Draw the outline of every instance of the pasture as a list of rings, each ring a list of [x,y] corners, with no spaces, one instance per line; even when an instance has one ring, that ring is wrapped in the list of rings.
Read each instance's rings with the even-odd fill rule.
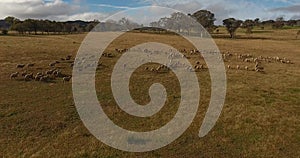
[[[221,52],[224,53],[227,77],[227,93],[224,108],[218,121],[210,133],[202,139],[197,136],[210,99],[210,77],[204,62],[199,55],[191,54],[187,50],[187,55],[191,63],[196,66],[198,61],[203,64],[203,68],[199,68],[196,72],[201,90],[201,99],[196,117],[191,125],[184,134],[171,144],[158,150],[145,153],[132,153],[116,150],[102,143],[89,133],[78,116],[73,99],[71,82],[63,82],[62,76],[55,78],[48,82],[43,82],[31,80],[25,82],[21,74],[11,80],[10,75],[15,72],[25,72],[32,73],[45,72],[52,69],[58,69],[66,76],[72,75],[72,68],[69,61],[60,59],[72,54],[73,60],[80,45],[86,34],[38,36],[0,36],[0,157],[141,157],[299,157],[300,153],[300,52],[300,39],[296,39],[296,30],[255,30],[250,39],[239,29],[238,34],[238,39],[223,38],[225,31],[221,30],[220,34],[216,35],[215,41]],[[151,118],[136,118],[127,114],[117,107],[110,89],[110,79],[113,66],[121,55],[114,50],[130,48],[134,42],[157,40],[166,41],[179,50],[191,49],[187,43],[176,43],[177,36],[135,33],[128,33],[124,38],[113,42],[107,50],[114,57],[102,57],[96,75],[96,86],[99,100],[102,104],[102,108],[115,123],[124,128],[136,131],[147,131],[156,129],[164,125],[173,118],[179,105],[180,91],[176,77],[173,72],[159,73],[150,69],[158,68],[158,64],[148,64],[137,69],[131,78],[130,87],[132,98],[139,104],[144,105],[150,101],[148,90],[153,83],[159,82],[165,85],[168,95],[166,104],[162,110]],[[260,60],[264,72],[255,72],[255,61],[245,61],[247,57]],[[25,64],[24,68],[15,68],[19,64]],[[51,67],[48,64],[59,61],[55,66]],[[35,64],[31,67],[27,67],[31,63]]]

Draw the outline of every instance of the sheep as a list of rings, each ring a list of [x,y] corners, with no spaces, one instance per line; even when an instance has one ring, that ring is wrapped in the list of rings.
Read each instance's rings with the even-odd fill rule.
[[[24,80],[27,81],[31,81],[29,80],[33,79],[33,74],[27,74],[26,76],[25,74]]]
[[[258,72],[263,72],[264,68],[264,67],[261,66],[260,63],[256,63],[255,67],[255,71]]]
[[[229,65],[226,67],[229,69],[231,69],[231,66]]]
[[[236,67],[238,71],[240,68],[240,66],[238,65]]]
[[[161,70],[162,69],[161,66],[157,67],[156,70],[157,72]]]
[[[14,79],[18,77],[19,73],[20,72],[14,72],[16,73],[12,73],[10,76],[10,79]]]
[[[15,67],[20,68],[24,68],[25,66],[25,64],[19,64]]]
[[[281,63],[284,64],[287,62],[284,60],[280,60]]]
[[[40,79],[41,82],[47,82],[49,80],[49,76],[47,75],[43,76],[41,76]]]
[[[251,62],[251,60],[247,58],[247,59],[244,60],[244,62]]]
[[[66,77],[63,77],[63,82],[66,83],[64,82],[69,82],[70,81],[72,77],[70,76]]]
[[[200,61],[198,61],[197,60],[196,65],[199,65],[200,63]]]
[[[35,81],[40,81],[41,77],[43,77],[43,75],[39,75],[37,74],[34,78]]]
[[[188,67],[188,69],[191,73],[192,72],[196,69],[191,68],[193,67]]]
[[[53,70],[53,75],[56,77],[63,77],[63,74],[60,72],[62,71],[56,70],[54,72]]]
[[[52,73],[56,70],[49,70],[45,72],[47,73],[45,74],[49,75],[54,74]]]
[[[42,76],[44,74],[40,72],[39,71],[36,75],[38,76]]]
[[[64,59],[67,60],[71,60],[71,57],[73,56],[69,55]]]
[[[249,68],[248,66],[247,66],[245,66],[245,70],[247,70],[248,72]]]
[[[204,66],[202,65],[198,66],[201,68],[199,69],[204,69]]]

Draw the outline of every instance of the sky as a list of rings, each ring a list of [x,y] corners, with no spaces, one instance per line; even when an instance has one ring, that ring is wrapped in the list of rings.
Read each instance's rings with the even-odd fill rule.
[[[159,6],[171,8],[187,13],[193,13],[201,9],[211,10],[214,13],[217,20],[217,24],[222,22],[223,19],[231,17],[243,20],[248,19],[254,19],[258,17],[262,20],[275,19],[282,16],[287,20],[292,19],[300,19],[300,0],[0,0],[0,19],[3,19],[8,16],[13,16],[22,19],[32,18],[35,19],[47,19],[59,21],[76,20],[80,20],[91,21],[95,19],[100,20],[100,21],[118,12],[134,8],[149,6]],[[139,16],[137,13],[135,16]]]

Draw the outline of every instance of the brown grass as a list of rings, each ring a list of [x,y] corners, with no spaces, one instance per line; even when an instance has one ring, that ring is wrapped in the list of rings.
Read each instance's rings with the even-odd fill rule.
[[[28,71],[35,72],[48,70],[48,64],[65,56],[71,54],[75,56],[78,48],[85,35],[38,36],[0,36],[0,132],[0,157],[126,157],[274,157],[299,157],[300,139],[300,112],[299,108],[300,78],[300,49],[299,40],[295,40],[296,30],[271,30],[273,33],[256,33],[250,36],[258,37],[263,39],[228,39],[216,38],[216,42],[222,52],[250,54],[268,56],[279,56],[291,59],[295,64],[286,64],[272,63],[264,65],[266,73],[258,73],[251,71],[227,70],[228,83],[227,96],[221,116],[212,131],[204,138],[198,138],[198,132],[208,104],[210,95],[210,78],[207,70],[197,73],[200,81],[201,93],[201,99],[199,109],[196,118],[190,127],[181,137],[171,144],[161,149],[145,153],[130,153],[117,150],[105,145],[92,136],[82,123],[74,105],[72,95],[71,83],[63,84],[60,79],[53,83],[29,82],[9,80],[10,73],[17,71],[15,65],[21,63],[37,63]],[[166,86],[168,93],[168,101],[162,111],[150,118],[134,118],[121,111],[115,104],[110,89],[110,75],[112,66],[100,69],[97,73],[97,82],[98,97],[105,111],[114,122],[124,128],[139,131],[144,131],[157,129],[169,121],[177,110],[179,89],[177,80],[173,73],[159,74],[144,71],[142,66],[132,77],[131,86],[132,96],[137,103],[144,104],[150,101],[147,93],[150,85],[155,82],[161,82]],[[176,38],[170,35],[164,35],[159,38],[152,34],[138,34],[130,33],[125,37],[133,42],[145,37],[149,40],[156,39],[162,40]],[[117,41],[111,45],[110,49],[117,48],[128,48],[132,43]],[[106,66],[116,62],[119,56],[111,59],[107,58],[100,59]],[[66,64],[59,64],[65,74],[71,74],[71,68]],[[173,39],[170,44],[180,48],[186,47],[186,43],[177,43]],[[225,65],[248,65],[232,59]],[[243,32],[239,32],[239,36],[243,37],[247,36]],[[192,57],[191,60],[197,60]]]

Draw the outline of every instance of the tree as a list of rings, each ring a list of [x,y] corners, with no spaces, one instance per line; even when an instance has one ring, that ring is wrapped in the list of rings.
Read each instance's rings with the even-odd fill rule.
[[[195,18],[197,22],[198,22],[206,29],[210,32],[212,32],[213,31],[215,27],[214,26],[215,16],[213,13],[207,10],[200,10],[198,11],[191,15],[191,16]]]
[[[132,30],[136,28],[141,27],[140,25],[136,23],[131,21],[128,19],[123,17],[122,19],[118,21],[118,24],[124,27],[125,27],[126,30]]]
[[[13,28],[13,30],[17,31],[19,34],[24,34],[26,30],[24,23],[20,21],[21,22],[16,23]]]
[[[257,26],[261,25],[260,24],[260,19],[258,18],[257,17],[254,21],[254,25]]]
[[[9,30],[13,30],[15,25],[19,22],[20,22],[20,20],[14,17],[8,16],[10,17],[6,17],[5,20],[5,21],[9,26],[8,30],[9,28]],[[8,31],[7,29],[7,33],[8,35]]]
[[[7,17],[4,19],[6,22],[7,23],[10,25],[10,30],[12,28],[16,20],[19,20],[14,17],[8,16],[10,17]]]
[[[224,20],[223,19],[223,24],[226,28],[229,33],[231,38],[234,38],[235,37],[235,33],[237,29],[241,26],[242,22],[241,20],[237,20],[233,18],[229,18]]]
[[[284,18],[282,17],[278,17],[273,25],[273,28],[278,29],[284,28],[282,27],[285,25],[284,22]]]
[[[246,29],[246,34],[251,34],[254,27],[256,23],[255,21],[248,19],[244,21],[242,25],[243,26],[241,27]]]

